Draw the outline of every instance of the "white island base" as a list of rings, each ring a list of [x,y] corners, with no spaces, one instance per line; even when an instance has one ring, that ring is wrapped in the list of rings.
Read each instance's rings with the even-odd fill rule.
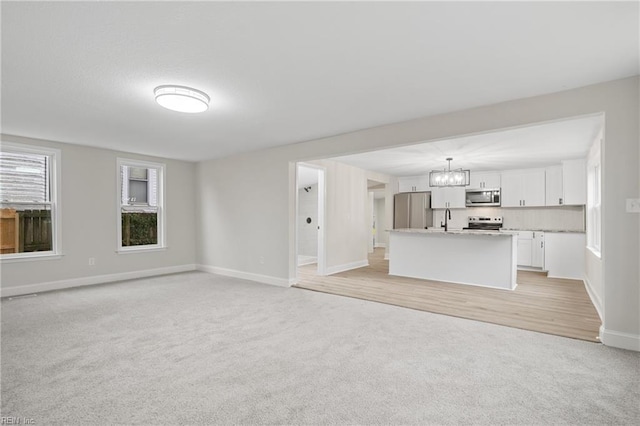
[[[446,232],[435,230],[409,229],[390,230],[389,265],[389,274],[399,276],[512,290],[516,289],[517,259],[517,234],[509,232],[463,231],[452,231]]]

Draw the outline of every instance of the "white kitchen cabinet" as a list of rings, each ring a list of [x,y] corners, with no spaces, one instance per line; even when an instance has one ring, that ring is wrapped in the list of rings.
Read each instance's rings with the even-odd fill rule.
[[[585,205],[587,196],[587,177],[586,162],[583,158],[576,160],[568,160],[562,161],[562,170],[564,197],[564,204],[571,205]]]
[[[531,266],[532,262],[532,249],[533,233],[530,231],[518,231],[517,257],[517,266]]]
[[[429,185],[428,176],[413,176],[411,177],[402,177],[398,178],[398,192],[417,192],[428,191],[430,190]]]
[[[548,272],[548,277],[584,280],[585,270],[585,258],[586,238],[585,233],[553,232],[547,232],[545,235],[545,268]]]
[[[500,172],[476,172],[478,173],[472,171],[470,174],[470,183],[469,188],[474,189],[496,189],[501,187],[501,176]]]
[[[532,259],[531,266],[544,269],[545,265],[544,261],[545,261],[544,255],[545,251],[545,233],[540,231],[533,231],[532,248]]]
[[[439,187],[437,188],[431,188],[431,206],[433,209],[456,208],[466,208],[465,193],[465,187]]]
[[[502,172],[501,183],[502,188],[501,195],[502,199],[501,203],[502,207],[533,207],[545,205],[545,169],[528,169],[524,170],[513,170]]]
[[[559,165],[557,166],[553,166],[545,168],[545,206],[556,206],[564,204],[563,181],[563,167]]]
[[[538,231],[518,231],[518,244],[517,265],[520,266],[540,268],[543,269],[545,260],[544,255],[545,246],[544,237],[545,233]]]

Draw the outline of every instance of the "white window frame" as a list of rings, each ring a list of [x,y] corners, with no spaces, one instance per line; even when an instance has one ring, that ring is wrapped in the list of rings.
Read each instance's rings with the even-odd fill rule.
[[[120,254],[162,250],[166,249],[166,212],[164,204],[165,196],[165,173],[166,165],[163,163],[158,163],[126,158],[117,158],[116,177],[117,175],[117,198],[116,202],[117,212],[116,216],[117,222],[117,247],[116,252]],[[157,183],[157,234],[158,244],[131,246],[122,246],[122,190],[123,186],[121,169],[124,166],[150,168],[155,168],[158,170]]]
[[[3,141],[0,147],[0,151],[7,152],[27,154],[45,155],[49,157],[49,171],[50,201],[42,203],[34,203],[37,205],[49,205],[51,209],[52,227],[51,231],[52,237],[52,250],[48,251],[5,254],[0,256],[0,262],[5,263],[24,261],[61,259],[62,255],[62,237],[61,188],[61,151],[58,149]],[[24,203],[11,203],[14,204],[26,204]]]

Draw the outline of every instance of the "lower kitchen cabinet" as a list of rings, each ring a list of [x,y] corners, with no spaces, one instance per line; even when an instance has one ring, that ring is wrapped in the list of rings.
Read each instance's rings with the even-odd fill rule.
[[[582,280],[584,278],[586,238],[585,233],[559,232],[545,232],[546,248],[544,255],[545,259],[545,267],[548,272],[548,277],[559,278],[565,278]]]
[[[541,268],[542,270],[545,266],[545,233],[540,231],[518,231],[518,244],[517,248],[518,252],[517,259],[517,265],[519,266]]]
[[[532,247],[533,231],[518,231],[517,257],[517,266],[531,266],[532,262]]]
[[[531,266],[544,269],[545,267],[545,233],[540,231],[533,231],[532,248],[532,262]]]

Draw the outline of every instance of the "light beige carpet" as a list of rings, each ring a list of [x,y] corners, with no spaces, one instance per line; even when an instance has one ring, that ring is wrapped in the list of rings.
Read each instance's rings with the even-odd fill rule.
[[[587,342],[298,289],[286,289],[197,272],[40,294],[36,297],[2,301],[2,415],[32,419],[37,424],[492,424],[637,424],[640,420],[640,354]]]

